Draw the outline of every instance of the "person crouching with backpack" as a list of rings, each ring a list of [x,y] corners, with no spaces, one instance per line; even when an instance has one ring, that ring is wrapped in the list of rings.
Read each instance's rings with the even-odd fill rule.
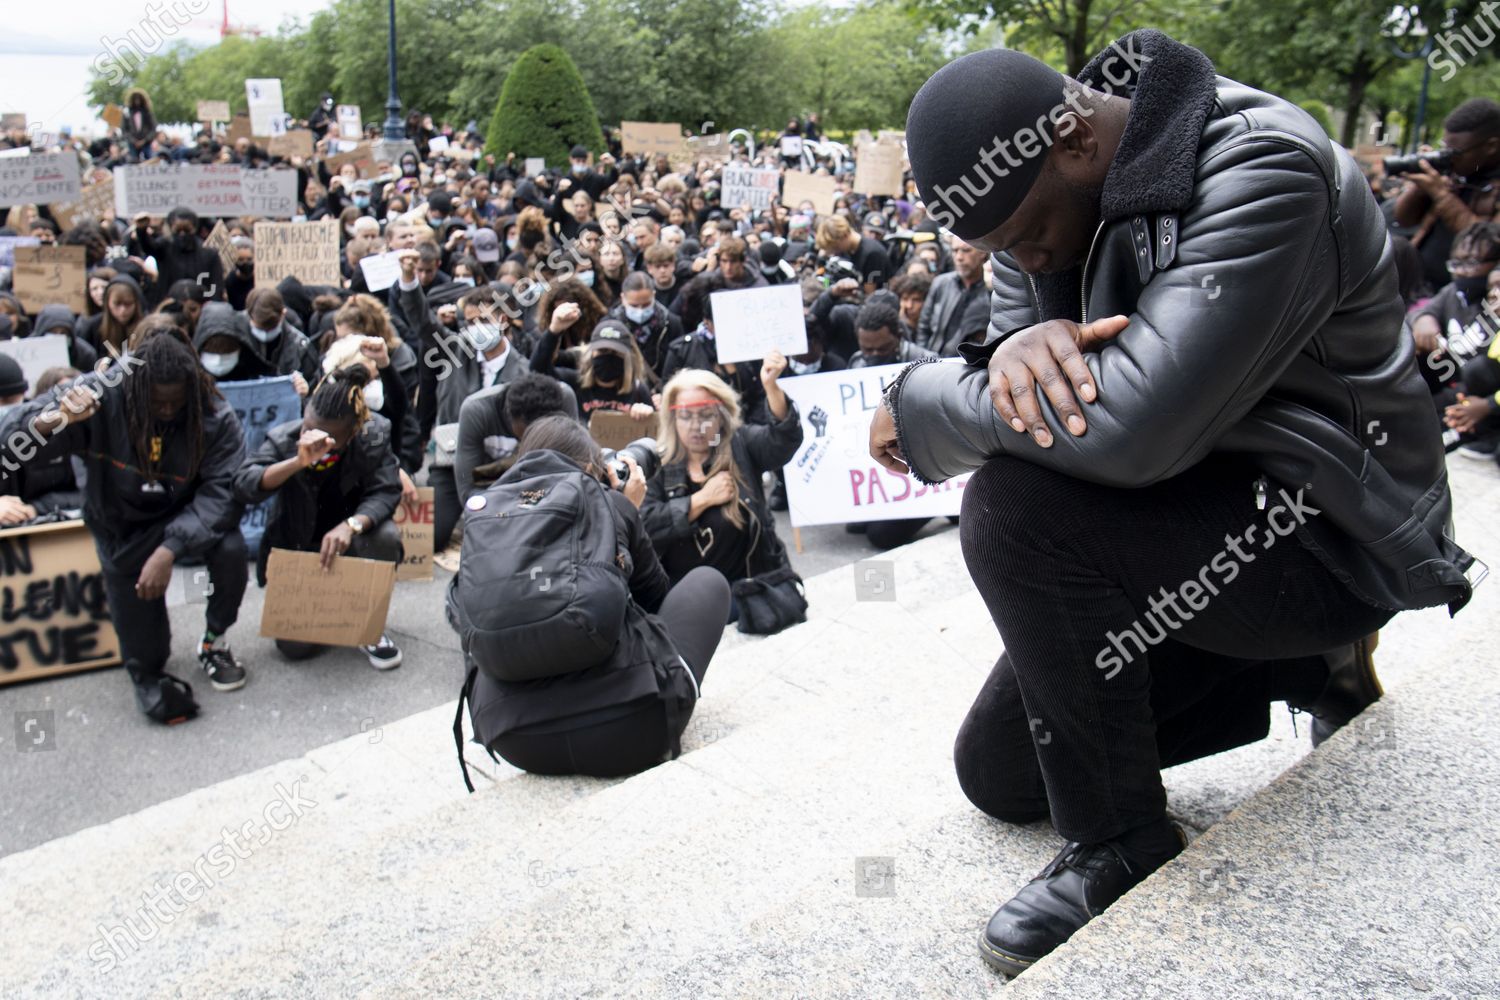
[[[369,366],[356,362],[324,375],[305,402],[303,418],[272,427],[258,449],[240,467],[234,479],[235,496],[245,504],[257,504],[276,496],[281,498],[263,536],[257,562],[257,580],[263,588],[266,583],[266,567],[271,548],[319,552],[325,571],[341,555],[400,563],[403,551],[399,527],[390,519],[403,494],[398,463],[392,444],[390,422],[370,411],[364,388],[373,381]],[[384,634],[376,645],[361,647],[374,668],[387,671],[400,665],[403,654]],[[277,639],[277,649],[289,660],[305,660],[330,648],[319,644]]]
[[[462,761],[461,711],[467,698],[476,741],[511,764],[532,773],[625,776],[653,767],[669,754],[675,760],[704,675],[721,638],[730,600],[727,580],[711,566],[692,571],[673,587],[658,561],[638,512],[647,487],[640,469],[629,456],[622,456],[629,475],[623,484],[582,425],[564,416],[547,416],[529,425],[511,468],[487,490],[466,502],[462,563],[448,593],[448,618],[460,635],[468,672],[455,723],[455,740]]]

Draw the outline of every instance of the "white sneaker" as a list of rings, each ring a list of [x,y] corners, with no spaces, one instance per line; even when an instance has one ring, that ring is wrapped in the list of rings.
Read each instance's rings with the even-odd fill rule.
[[[383,634],[376,645],[361,647],[366,654],[371,665],[378,670],[389,670],[398,667],[402,661],[402,654],[398,647]]]

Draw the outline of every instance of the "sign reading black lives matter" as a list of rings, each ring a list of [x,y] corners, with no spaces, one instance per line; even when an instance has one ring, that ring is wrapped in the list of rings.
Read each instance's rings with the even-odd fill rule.
[[[0,685],[119,664],[120,660],[118,640],[110,619],[101,568],[91,534],[81,520],[0,530]]]
[[[780,171],[776,168],[757,168],[736,164],[724,166],[722,173],[722,187],[720,203],[725,210],[738,209],[747,204],[753,211],[768,211],[779,193]]]

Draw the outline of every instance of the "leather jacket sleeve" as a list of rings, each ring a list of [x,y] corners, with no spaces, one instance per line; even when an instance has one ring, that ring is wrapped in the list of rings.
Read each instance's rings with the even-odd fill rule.
[[[968,365],[917,362],[904,371],[887,396],[904,455],[920,482],[940,481],[977,468],[994,455],[1011,454],[1084,480],[1122,487],[1146,485],[1179,473],[1205,456],[1220,437],[1258,402],[1332,312],[1339,292],[1338,281],[1326,280],[1334,259],[1326,182],[1304,152],[1289,143],[1252,135],[1220,152],[1217,170],[1201,181],[1191,210],[1182,217],[1176,266],[1156,274],[1142,290],[1127,328],[1098,352],[1085,356],[1099,388],[1097,402],[1081,404],[1089,429],[1079,438],[1064,429],[1045,397],[1038,398],[1054,444],[1045,450],[1004,423],[990,402],[988,370],[980,360]],[[992,314],[988,355],[1023,314],[1007,290]],[[997,286],[1014,287],[1003,266],[996,274]]]

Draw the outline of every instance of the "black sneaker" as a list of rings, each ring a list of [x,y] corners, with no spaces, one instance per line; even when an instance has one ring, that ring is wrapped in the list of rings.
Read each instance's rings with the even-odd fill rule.
[[[150,673],[143,672],[136,661],[128,661],[125,666],[134,686],[138,706],[143,713],[153,720],[166,725],[180,724],[198,715],[199,708],[192,695],[191,685],[164,672]]]
[[[375,645],[361,647],[366,654],[371,666],[378,670],[389,670],[398,667],[402,661],[402,654],[398,647],[389,640],[388,636],[382,634],[379,642]]]
[[[1019,893],[995,912],[980,937],[980,954],[989,965],[1009,976],[1017,976],[1070,938],[1075,932],[1185,848],[1187,839],[1178,826],[1163,821],[1163,829],[1153,836],[1163,845],[1143,856],[1139,851],[1126,851],[1118,841],[1093,844],[1071,842]]]
[[[1311,738],[1315,748],[1383,695],[1383,689],[1374,669],[1373,654],[1378,645],[1379,631],[1356,642],[1324,654],[1329,670],[1329,678],[1318,698],[1309,704],[1290,706],[1299,711],[1304,711],[1314,716]]]
[[[224,637],[220,636],[210,644],[201,644],[198,662],[217,691],[232,691],[243,687],[247,679],[246,671],[233,655]]]

